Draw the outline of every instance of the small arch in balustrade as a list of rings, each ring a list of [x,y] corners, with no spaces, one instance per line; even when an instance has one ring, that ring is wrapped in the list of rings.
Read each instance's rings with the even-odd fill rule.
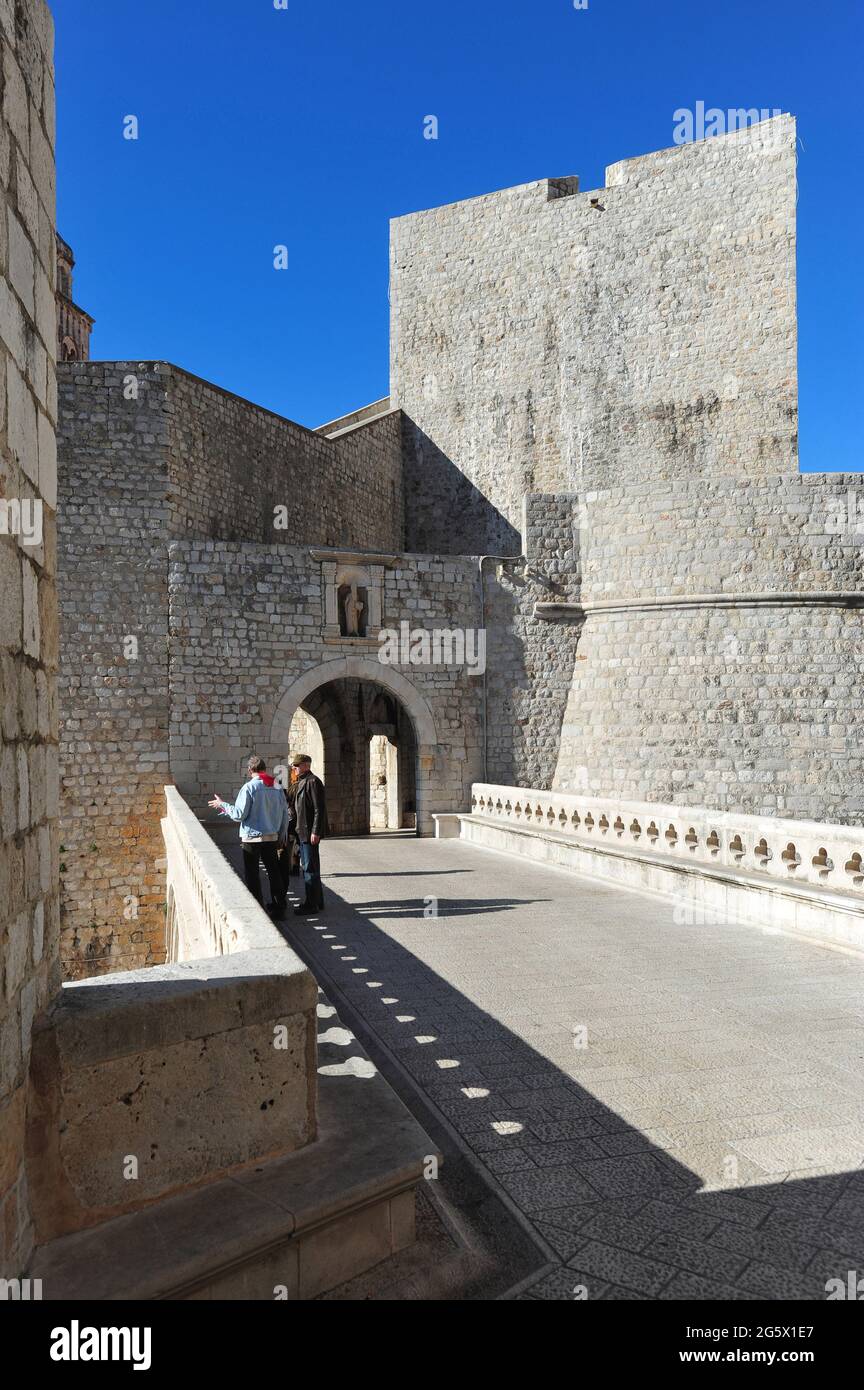
[[[542,821],[543,815],[542,807],[538,803],[535,807],[534,813],[534,817],[538,822]]]
[[[521,805],[518,800],[514,808],[514,814],[518,816],[522,814],[522,809]]]
[[[782,853],[781,858],[786,867],[789,872],[794,872],[801,862],[801,858],[793,842],[789,842],[786,848]]]
[[[669,848],[674,848],[678,841],[678,833],[674,825],[670,823],[665,833],[664,837],[668,844]]]
[[[730,842],[729,847],[730,852],[736,860],[740,860],[745,855],[745,849],[740,834],[736,834]]]
[[[613,827],[619,837],[623,834],[625,827],[624,823],[620,815],[616,819]]]
[[[834,868],[834,864],[828,855],[826,847],[820,847],[817,853],[812,860],[812,866],[817,870],[820,877],[826,877]]]
[[[856,851],[847,862],[844,867],[846,873],[852,877],[854,886],[859,886],[864,879],[864,866],[862,866],[862,855]]]
[[[567,826],[567,818],[566,811],[562,808],[559,813],[558,820],[559,825],[562,830],[565,830]]]
[[[495,810],[496,814],[500,814],[502,810],[502,803],[500,799],[497,799],[495,806]]]
[[[608,831],[609,827],[609,822],[604,812],[601,816],[599,823],[599,828],[604,834]]]
[[[511,802],[508,799],[505,804],[504,808],[505,814],[509,815],[512,813],[513,809]]]
[[[638,840],[643,832],[640,824],[635,817],[630,826],[630,833],[633,838]]]
[[[712,829],[706,841],[707,848],[711,851],[712,855],[716,856],[720,849],[720,840],[718,832]]]
[[[593,830],[595,822],[590,811],[586,815],[584,822],[585,829],[589,832]]]
[[[694,851],[698,845],[698,837],[694,827],[690,826],[685,836],[684,841],[690,851]]]
[[[574,831],[576,831],[581,823],[581,819],[579,815],[578,810],[574,810],[571,819],[571,825]]]
[[[767,865],[772,857],[772,852],[768,846],[764,836],[754,848],[754,857],[759,867],[764,869]]]
[[[660,834],[659,830],[654,821],[652,820],[649,825],[647,831],[647,835],[652,842],[656,842]]]
[[[550,806],[547,810],[546,815],[547,824],[551,827],[554,825],[555,819],[555,815],[554,808]]]

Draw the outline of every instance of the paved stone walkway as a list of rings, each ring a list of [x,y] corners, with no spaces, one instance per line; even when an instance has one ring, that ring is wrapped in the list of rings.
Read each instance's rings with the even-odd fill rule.
[[[570,1299],[581,1285],[592,1298],[825,1299],[827,1281],[864,1267],[864,960],[747,926],[680,924],[672,903],[453,841],[378,836],[329,842],[322,848],[328,911],[317,919],[290,919],[286,934],[306,953],[328,991],[340,993],[420,1086],[527,1222],[556,1267],[520,1296]]]

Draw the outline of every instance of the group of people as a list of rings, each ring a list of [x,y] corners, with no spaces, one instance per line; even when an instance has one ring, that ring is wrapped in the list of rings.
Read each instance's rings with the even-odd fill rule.
[[[270,890],[269,914],[275,919],[284,918],[296,850],[304,881],[304,899],[294,910],[295,915],[301,916],[324,911],[325,905],[320,869],[320,842],[328,830],[324,783],[313,773],[310,755],[302,753],[291,758],[289,786],[283,788],[268,774],[264,760],[254,755],[248,762],[248,777],[233,804],[225,801],[218,794],[207,804],[239,824],[246,886],[263,906],[259,866],[264,865]]]

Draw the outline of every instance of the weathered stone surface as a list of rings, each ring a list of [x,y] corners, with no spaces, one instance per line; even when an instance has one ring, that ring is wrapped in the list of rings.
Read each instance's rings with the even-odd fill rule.
[[[134,1299],[162,1297],[243,1299],[308,1298],[395,1253],[413,1240],[414,1189],[430,1156],[442,1161],[436,1147],[371,1063],[365,1078],[321,1075],[318,1142],[235,1171],[230,1177],[171,1195],[137,1210],[49,1243],[39,1250],[31,1273],[44,1279],[46,1299]],[[104,981],[87,981],[74,989],[102,994],[110,986]],[[249,974],[248,957],[263,954],[251,951],[237,958],[241,973]],[[340,1049],[321,1041],[325,1060]],[[313,987],[312,998],[319,997],[329,1016],[335,1013]],[[366,1058],[355,1040],[351,1050]]]
[[[0,51],[2,106],[0,113],[0,516],[0,690],[0,1088],[0,1278],[21,1273],[33,1242],[23,1165],[23,1114],[33,1012],[45,1003],[58,974],[56,942],[42,930],[57,904],[56,879],[43,882],[37,853],[40,843],[46,851],[49,876],[57,821],[47,802],[45,774],[48,752],[57,745],[56,712],[37,717],[37,682],[47,683],[57,661],[52,645],[55,501],[50,469],[52,427],[43,415],[42,446],[45,459],[44,490],[40,489],[38,419],[45,402],[55,335],[43,335],[33,319],[38,295],[53,295],[53,264],[41,244],[40,225],[54,223],[53,108],[43,101],[52,66],[53,34],[51,16],[41,0],[0,3]],[[22,502],[43,506],[43,533],[40,545],[29,545],[15,517]]]
[[[40,1243],[82,1228],[254,1161],[303,1147],[315,1137],[315,986],[310,976],[284,947],[279,951],[250,951],[194,964],[181,964],[67,985],[40,1021],[33,1040],[28,1148],[34,1222]]]

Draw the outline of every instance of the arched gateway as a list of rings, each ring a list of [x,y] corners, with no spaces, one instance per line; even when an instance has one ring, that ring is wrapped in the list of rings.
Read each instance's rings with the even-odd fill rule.
[[[398,763],[401,804],[405,815],[396,824],[416,826],[418,833],[431,833],[433,804],[430,799],[438,738],[434,717],[427,701],[412,682],[396,670],[368,657],[352,655],[323,662],[292,681],[281,695],[273,717],[268,740],[270,757],[275,761],[286,758],[291,744],[292,721],[299,709],[313,716],[321,727],[325,752],[324,777],[332,796],[333,818],[337,828],[355,831],[370,828],[368,796],[369,780],[369,737],[386,735],[394,742],[398,718],[406,735],[398,740],[399,748],[392,748],[394,773]],[[394,700],[382,702],[401,707],[392,724],[379,722],[382,700],[363,698],[383,691]]]

